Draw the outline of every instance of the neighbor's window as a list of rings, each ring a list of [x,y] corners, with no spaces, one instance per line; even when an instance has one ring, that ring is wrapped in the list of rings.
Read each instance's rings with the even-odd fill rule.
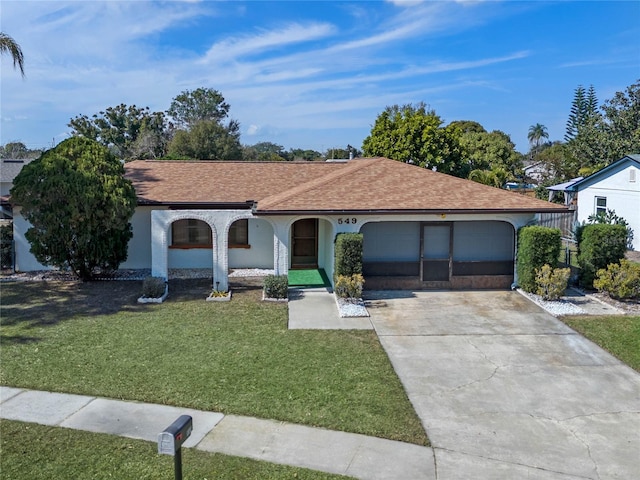
[[[595,200],[595,214],[597,215],[601,213],[606,215],[606,208],[607,204],[606,201],[606,197],[596,197]]]
[[[195,219],[186,219],[173,222],[172,227],[172,246],[177,247],[212,247],[212,232],[210,227],[206,222]]]
[[[242,219],[236,221],[230,226],[228,240],[228,244],[230,248],[237,247],[245,247],[245,248],[249,246],[248,235],[248,219]]]

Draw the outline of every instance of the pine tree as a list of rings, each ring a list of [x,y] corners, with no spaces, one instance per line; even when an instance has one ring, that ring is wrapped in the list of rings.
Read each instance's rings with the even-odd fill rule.
[[[579,127],[586,112],[585,90],[583,86],[579,85],[575,90],[574,97],[566,126],[566,132],[564,138],[565,142],[570,142],[577,135]]]

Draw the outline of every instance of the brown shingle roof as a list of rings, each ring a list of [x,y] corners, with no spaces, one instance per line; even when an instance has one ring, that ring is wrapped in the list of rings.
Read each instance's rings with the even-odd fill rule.
[[[499,211],[526,212],[565,211],[565,207],[544,201],[384,158],[354,159],[346,163],[286,162],[195,162],[173,161],[137,161],[126,164],[127,177],[133,181],[140,203],[189,204],[243,203],[250,200],[257,201],[256,213],[281,214],[299,212],[473,212]]]

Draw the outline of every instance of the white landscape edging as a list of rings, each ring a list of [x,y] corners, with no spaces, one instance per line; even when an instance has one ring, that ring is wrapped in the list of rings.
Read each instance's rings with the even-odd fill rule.
[[[340,318],[361,317],[370,317],[369,313],[366,308],[364,302],[361,298],[346,298],[338,297],[334,292],[334,298],[335,298]]]
[[[137,302],[142,304],[153,303],[161,303],[167,298],[168,294],[168,285],[165,285],[165,290],[164,294],[160,297],[157,298],[147,297],[142,296],[137,299]]]
[[[227,302],[231,300],[232,295],[232,291],[230,290],[229,289],[226,296],[211,296],[211,295],[206,298],[206,301],[223,302]]]

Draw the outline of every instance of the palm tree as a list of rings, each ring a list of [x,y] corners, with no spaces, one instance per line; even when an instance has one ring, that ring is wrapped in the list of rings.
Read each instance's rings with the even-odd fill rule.
[[[12,56],[13,60],[14,68],[17,67],[19,68],[23,77],[25,76],[24,69],[24,59],[22,51],[20,47],[13,38],[6,34],[0,31],[0,54],[8,53]]]
[[[542,139],[548,139],[549,135],[545,126],[538,123],[529,127],[528,136],[529,143],[533,145],[534,149],[538,149],[538,148],[542,142]]]

